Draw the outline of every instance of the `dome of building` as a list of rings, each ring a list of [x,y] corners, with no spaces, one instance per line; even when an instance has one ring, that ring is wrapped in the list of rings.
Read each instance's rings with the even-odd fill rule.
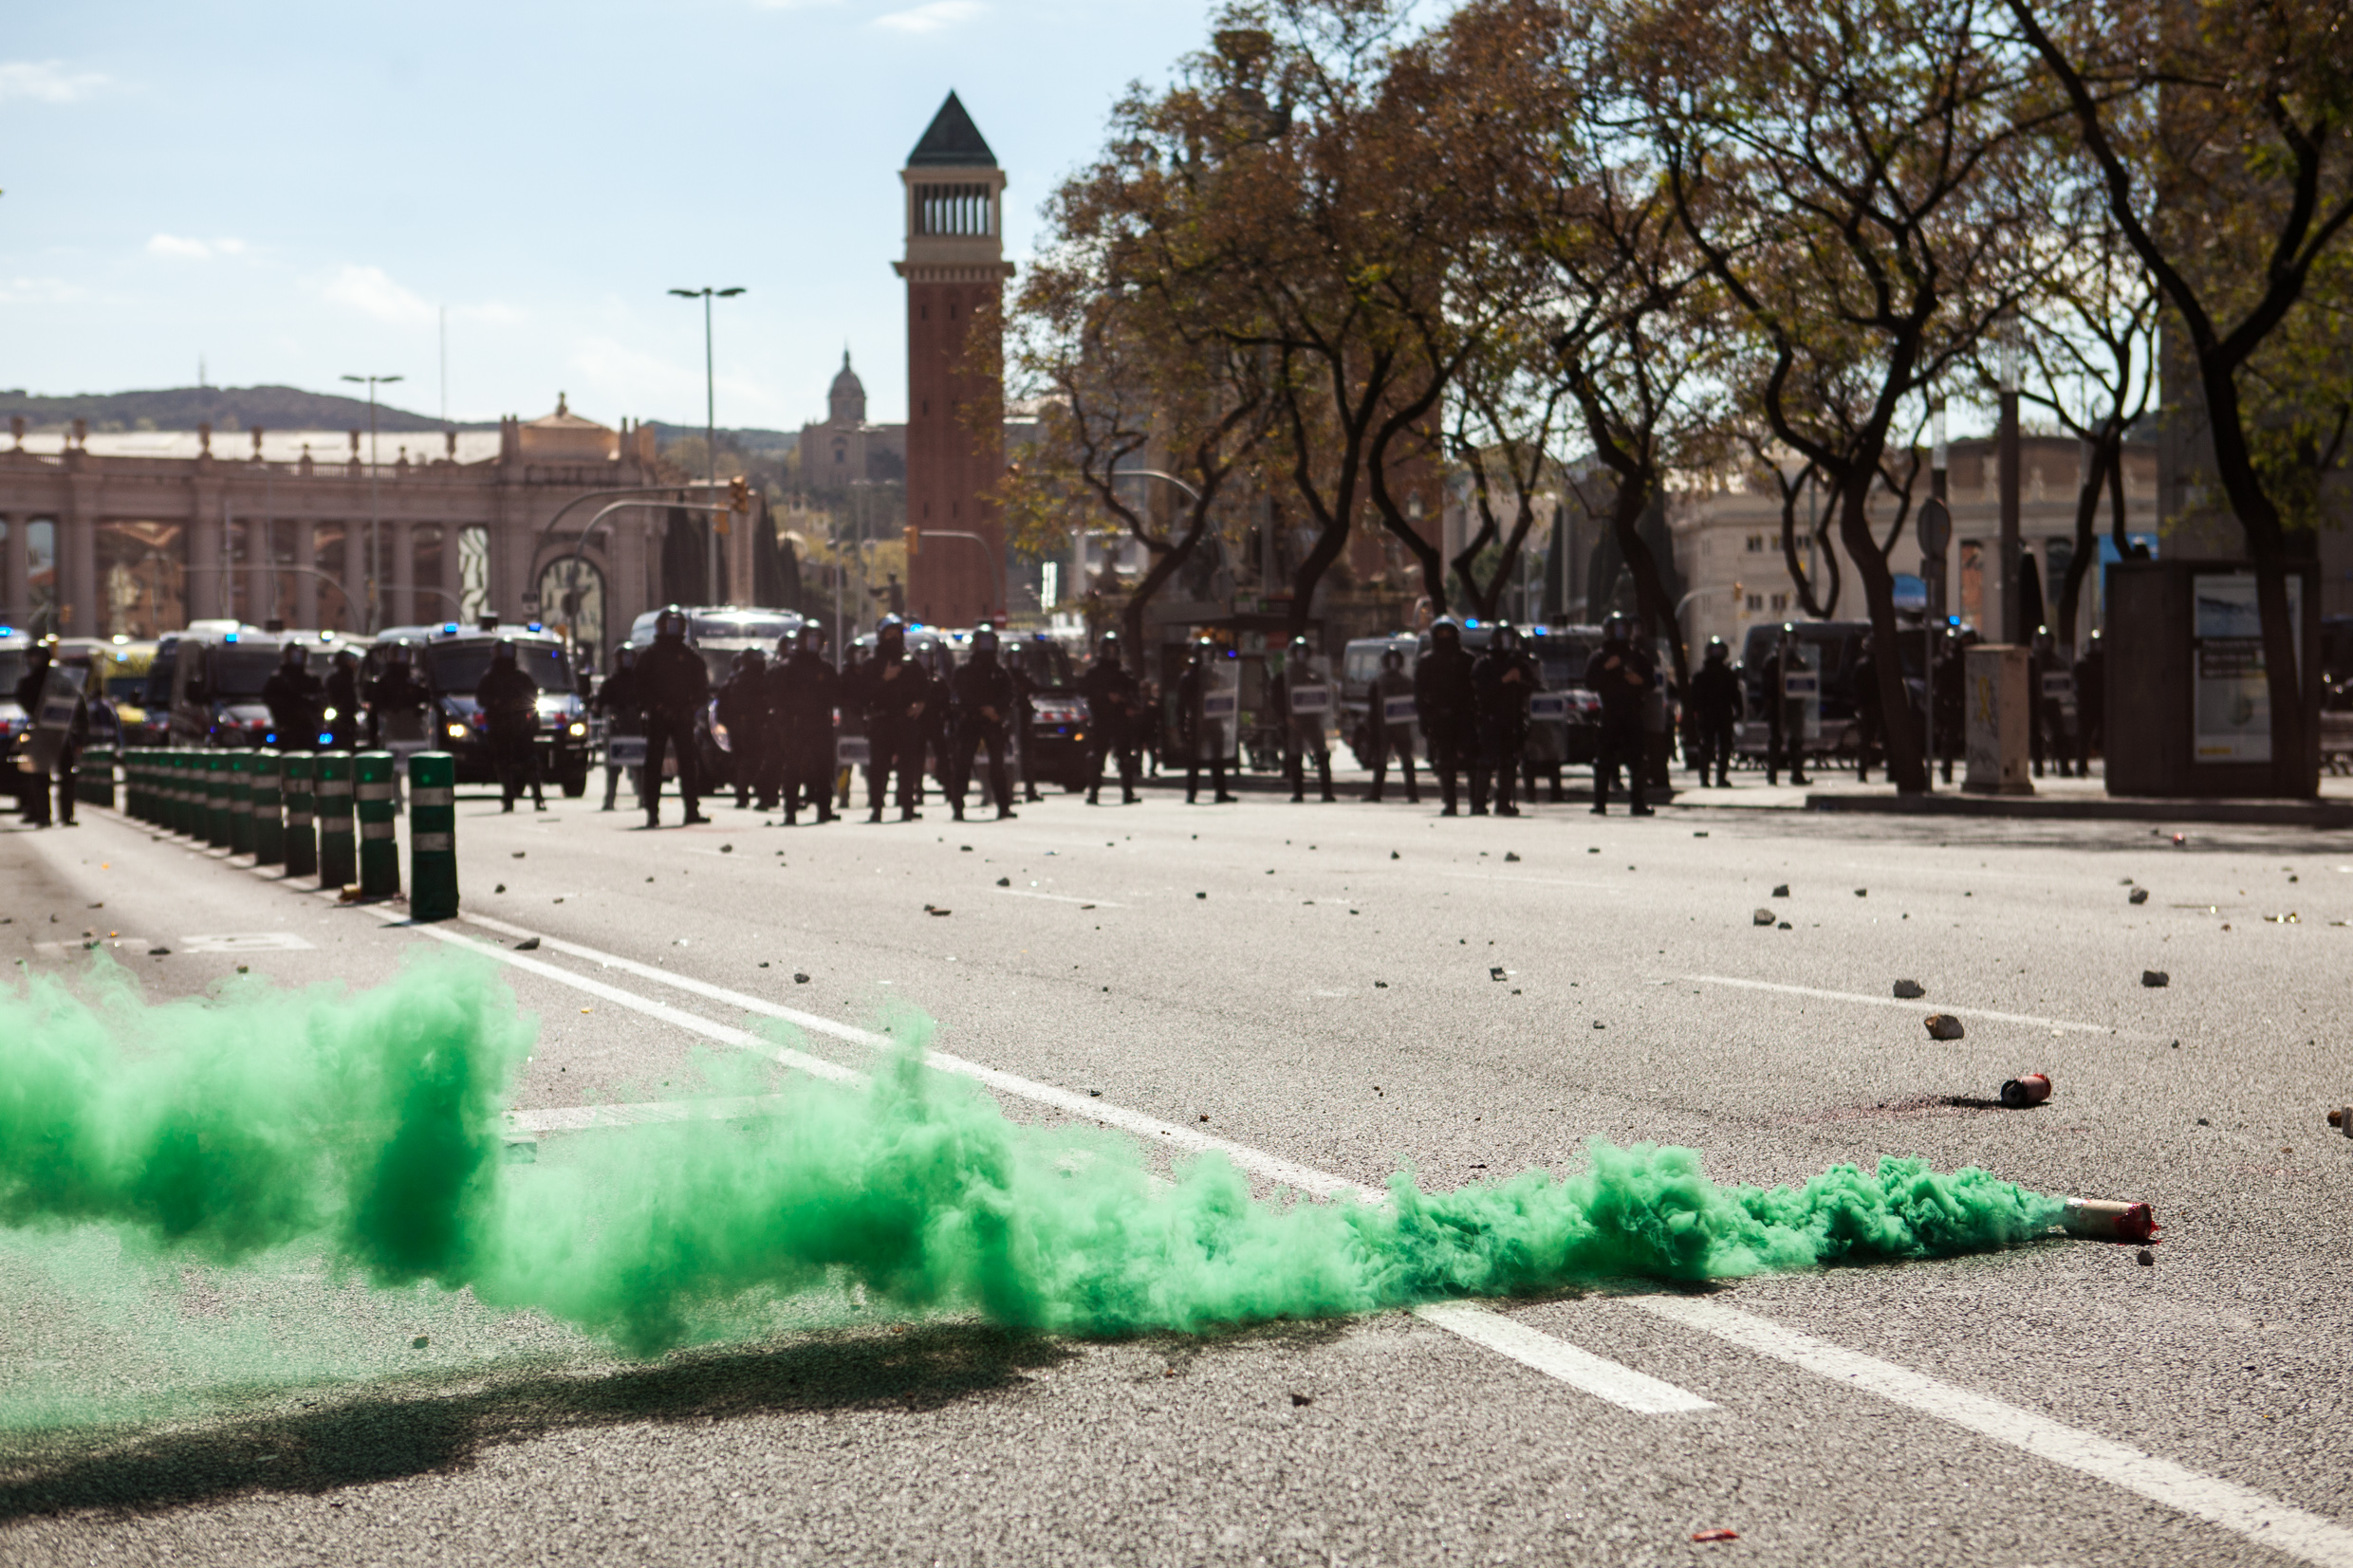
[[[832,382],[828,393],[830,422],[836,424],[862,424],[865,421],[866,398],[862,383],[852,368],[849,351],[845,347],[842,368]]]

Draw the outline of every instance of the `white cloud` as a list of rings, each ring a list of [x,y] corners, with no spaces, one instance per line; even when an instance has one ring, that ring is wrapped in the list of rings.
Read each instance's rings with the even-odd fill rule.
[[[209,241],[157,232],[147,243],[146,249],[153,255],[176,259],[203,260],[215,256],[234,256],[243,254],[248,249],[243,241],[232,238],[218,238]]]
[[[0,276],[0,305],[24,304],[51,304],[80,301],[89,297],[83,288],[64,279],[51,277]]]
[[[930,33],[976,18],[989,9],[979,0],[929,0],[929,2],[904,10],[886,13],[874,19],[873,26],[907,34]]]
[[[0,101],[22,98],[46,103],[69,103],[84,99],[107,84],[110,79],[100,73],[67,71],[60,61],[36,62],[0,62]]]
[[[395,282],[380,267],[347,265],[322,289],[325,298],[386,322],[426,322],[435,320],[435,309],[418,296]]]

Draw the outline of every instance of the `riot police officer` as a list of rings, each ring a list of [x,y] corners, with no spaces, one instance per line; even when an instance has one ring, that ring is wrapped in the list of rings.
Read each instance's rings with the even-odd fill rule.
[[[1472,658],[1462,647],[1459,625],[1450,617],[1441,617],[1430,628],[1431,647],[1418,660],[1414,676],[1417,713],[1428,749],[1431,770],[1437,775],[1445,817],[1457,815],[1458,774],[1468,766],[1471,775],[1471,811],[1473,816],[1486,813],[1486,781],[1484,767],[1476,760],[1476,708]]]
[[[1728,646],[1721,637],[1711,638],[1700,668],[1691,681],[1694,741],[1692,760],[1701,786],[1706,786],[1712,763],[1717,787],[1729,787],[1729,764],[1734,748],[1734,735],[1744,709],[1739,679],[1730,666]]]
[[[1791,699],[1785,691],[1787,674],[1801,672],[1793,623],[1784,623],[1780,637],[1761,667],[1761,681],[1768,720],[1767,769],[1769,785],[1777,784],[1779,771],[1786,761],[1792,785],[1803,786],[1808,783],[1804,771],[1804,706],[1802,700]]]
[[[755,789],[760,792],[760,809],[769,809],[772,802],[766,782],[772,719],[766,661],[758,650],[743,649],[732,655],[729,675],[717,691],[715,718],[728,731],[736,807],[742,810],[751,803]]]
[[[1369,692],[1367,724],[1372,759],[1372,784],[1365,799],[1373,803],[1380,802],[1388,759],[1394,754],[1400,762],[1407,803],[1419,803],[1414,749],[1415,718],[1409,714],[1401,719],[1390,716],[1390,704],[1401,702],[1411,705],[1415,690],[1413,678],[1405,673],[1402,650],[1393,647],[1382,652],[1380,671]]]
[[[897,770],[901,821],[918,820],[917,803],[935,700],[930,678],[920,666],[907,657],[903,625],[896,615],[885,617],[878,628],[874,653],[859,670],[858,690],[871,752],[867,769],[869,822],[880,822],[891,774]]]
[[[1013,818],[1006,761],[1008,728],[1019,710],[1015,682],[999,658],[999,636],[991,626],[984,624],[972,635],[970,660],[954,673],[950,683],[955,715],[954,764],[949,773],[948,787],[954,819],[963,821],[966,796],[977,750],[985,745],[988,752],[989,784],[1000,821]]]
[[[1052,640],[1047,633],[1038,632],[1026,644],[1017,642],[1010,649],[1009,670],[1016,695],[1012,731],[1025,802],[1035,804],[1043,800],[1035,784],[1034,701],[1038,690],[1051,683],[1053,666],[1047,650]]]
[[[1603,645],[1589,659],[1584,680],[1602,701],[1602,725],[1594,770],[1593,814],[1606,814],[1608,795],[1621,769],[1624,769],[1632,815],[1652,815],[1644,798],[1643,761],[1645,706],[1658,680],[1657,669],[1634,637],[1631,623],[1624,616],[1613,616],[1605,622]]]
[[[1092,744],[1089,748],[1087,803],[1097,805],[1107,758],[1116,754],[1123,803],[1137,803],[1139,765],[1137,736],[1140,693],[1137,680],[1122,667],[1119,633],[1107,630],[1098,643],[1097,655],[1078,684],[1087,703]]]
[[[655,639],[637,665],[646,714],[645,805],[648,827],[658,827],[665,754],[675,749],[680,795],[684,805],[683,824],[692,825],[709,821],[699,812],[700,781],[695,731],[695,716],[710,698],[709,668],[687,642],[688,619],[680,608],[670,604],[658,616]]]
[[[1508,817],[1520,815],[1513,797],[1527,744],[1529,697],[1540,684],[1541,673],[1533,657],[1523,648],[1517,629],[1507,620],[1496,622],[1487,648],[1473,664],[1473,683],[1478,721],[1480,760],[1491,773],[1495,814]]]
[[[1324,802],[1334,802],[1326,728],[1333,705],[1330,682],[1313,666],[1311,642],[1304,636],[1296,636],[1288,647],[1284,668],[1270,693],[1276,712],[1284,717],[1286,769],[1291,785],[1293,803],[1305,801],[1306,759],[1314,758]]]
[[[17,775],[22,818],[30,824],[46,827],[52,821],[50,795],[52,772],[55,780],[55,821],[65,826],[75,825],[76,771],[80,753],[89,736],[87,698],[78,692],[73,697],[73,708],[51,768]],[[46,640],[30,650],[26,676],[21,677],[14,694],[32,727],[40,727],[44,716],[44,695],[53,662],[53,648]]]
[[[1214,643],[1208,637],[1197,638],[1176,687],[1178,736],[1185,762],[1187,803],[1197,802],[1198,773],[1203,765],[1210,770],[1214,803],[1235,803],[1236,798],[1227,792],[1225,779],[1227,757],[1226,732],[1221,719],[1207,712],[1205,705],[1215,684],[1214,667],[1216,652]]]
[[[812,619],[800,628],[796,647],[780,640],[778,653],[785,655],[769,667],[770,708],[778,727],[776,763],[781,771],[781,801],[786,825],[794,825],[803,802],[816,811],[819,824],[833,821],[833,783],[836,766],[835,714],[842,681],[824,653],[825,632]]]
[[[425,742],[430,739],[424,729],[423,712],[431,698],[430,691],[417,679],[411,644],[397,642],[386,648],[383,672],[368,683],[365,694],[372,743],[380,747],[397,743]]]
[[[636,662],[637,649],[624,644],[615,650],[612,671],[598,687],[592,705],[605,718],[609,758],[609,743],[614,736],[642,737],[644,721],[641,684]],[[602,810],[614,811],[621,766],[608,760],[605,769],[606,790]],[[635,784],[641,799],[644,792],[641,768]]]
[[[269,710],[279,747],[286,749],[314,750],[321,740],[321,710],[324,700],[324,684],[307,669],[307,651],[300,642],[289,641],[282,648],[280,665],[265,682],[262,696]]]
[[[323,732],[327,735],[326,747],[331,749],[351,749],[362,730],[362,713],[358,680],[358,657],[350,649],[338,650],[324,687]]]
[[[514,641],[502,637],[494,650],[492,661],[473,694],[483,715],[492,765],[501,782],[503,811],[512,813],[527,777],[536,811],[546,810],[538,751],[538,687],[529,673],[519,665]]]

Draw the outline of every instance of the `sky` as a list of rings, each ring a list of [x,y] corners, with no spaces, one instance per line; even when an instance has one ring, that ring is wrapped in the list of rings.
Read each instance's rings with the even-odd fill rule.
[[[1100,148],[1108,110],[1131,81],[1160,82],[1207,34],[1207,0],[687,0],[635,6],[417,0],[400,7],[82,2],[14,9],[0,46],[0,386],[57,395],[193,385],[272,384],[343,392],[343,374],[402,375],[385,399],[431,415],[443,412],[438,324],[447,311],[447,415],[461,421],[548,413],[562,390],[575,411],[615,425],[624,416],[699,425],[704,415],[702,306],[665,291],[707,285],[749,290],[715,306],[717,423],[789,430],[818,417],[845,344],[868,391],[870,419],[902,420],[906,402],[902,286],[889,267],[903,241],[897,172],[949,90],[956,90],[1008,173],[1007,254],[1019,263],[1035,243],[1039,204]]]

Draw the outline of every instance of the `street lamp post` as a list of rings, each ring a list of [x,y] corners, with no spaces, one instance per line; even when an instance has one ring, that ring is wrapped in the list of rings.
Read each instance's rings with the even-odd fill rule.
[[[715,498],[716,491],[715,416],[715,391],[712,301],[716,298],[734,298],[747,291],[741,286],[720,288],[705,286],[699,288],[670,288],[670,295],[688,299],[700,298],[705,305],[706,343],[706,448],[708,488]],[[717,533],[714,526],[708,536],[707,562],[707,601],[715,604],[719,601],[717,547]]]
[[[398,383],[405,378],[399,375],[345,375],[341,378],[345,382],[364,383],[368,389],[370,507],[366,570],[367,593],[366,631],[372,635],[377,629],[380,614],[378,577],[380,568],[379,533],[380,514],[378,485],[378,443],[377,388],[380,385]]]

